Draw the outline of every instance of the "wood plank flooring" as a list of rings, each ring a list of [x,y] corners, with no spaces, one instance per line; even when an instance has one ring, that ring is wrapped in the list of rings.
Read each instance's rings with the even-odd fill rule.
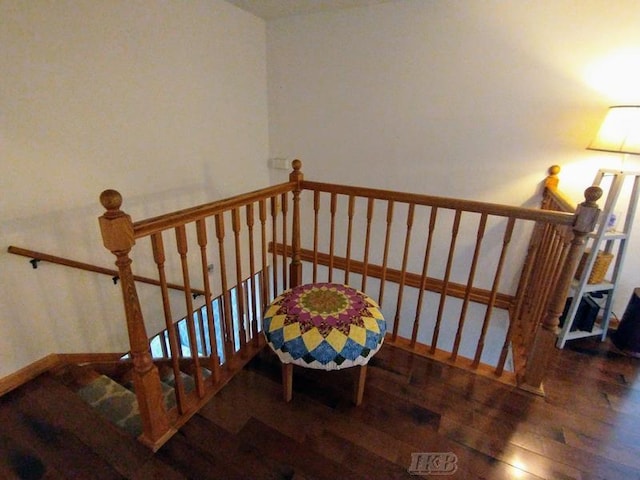
[[[457,470],[451,475],[426,478],[493,479],[640,479],[640,361],[611,351],[609,344],[587,340],[570,343],[568,348],[559,352],[545,385],[545,399],[493,381],[386,346],[370,362],[363,404],[356,408],[351,402],[355,371],[324,372],[294,368],[294,398],[288,405],[282,401],[279,362],[266,350],[257,357],[154,455],[121,432],[94,416],[76,396],[54,379],[46,375],[0,399],[0,476],[13,479],[70,478],[306,479],[377,479],[418,478],[408,473],[413,454],[421,452],[451,452],[457,456]]]

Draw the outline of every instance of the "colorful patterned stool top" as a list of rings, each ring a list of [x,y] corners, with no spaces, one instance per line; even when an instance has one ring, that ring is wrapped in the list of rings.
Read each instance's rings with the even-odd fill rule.
[[[331,370],[366,364],[382,345],[386,329],[386,323],[376,302],[363,293],[349,286],[329,283],[317,283],[298,286],[286,291],[272,302],[265,314],[263,330],[270,346],[283,362],[316,369]]]

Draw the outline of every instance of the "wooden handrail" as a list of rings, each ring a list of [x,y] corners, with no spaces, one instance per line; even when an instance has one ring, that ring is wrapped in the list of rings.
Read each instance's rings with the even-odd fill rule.
[[[292,191],[296,187],[296,182],[287,182],[281,184],[265,188],[251,192],[185,209],[162,215],[139,221],[133,223],[134,238],[138,239],[170,228],[174,228],[195,221],[199,219],[216,215],[235,208],[242,207],[254,202],[280,194]]]
[[[40,252],[21,248],[14,246],[9,246],[7,250],[10,253],[34,259],[87,271],[98,273],[119,278],[119,272],[116,270],[98,266]],[[154,279],[137,275],[134,275],[134,280],[143,283],[160,286],[159,280]],[[172,289],[184,291],[186,287],[168,282],[167,286]],[[191,288],[191,292],[195,294],[201,295],[205,294],[204,290]]]
[[[433,196],[361,187],[306,181],[302,182],[303,189],[308,190],[370,198],[406,203],[465,211],[505,217],[512,217],[521,219],[552,223],[562,225],[571,225],[573,221],[573,215],[563,212],[543,210],[531,208],[511,206],[492,203],[445,197]]]

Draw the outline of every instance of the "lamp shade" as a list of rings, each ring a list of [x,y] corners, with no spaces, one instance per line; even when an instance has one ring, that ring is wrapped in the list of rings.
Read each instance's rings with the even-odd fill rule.
[[[609,108],[608,112],[595,138],[587,148],[593,150],[640,155],[640,106],[614,106]]]

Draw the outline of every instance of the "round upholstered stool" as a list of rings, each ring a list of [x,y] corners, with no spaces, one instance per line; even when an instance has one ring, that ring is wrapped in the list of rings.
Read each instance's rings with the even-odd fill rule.
[[[369,360],[379,349],[383,343],[386,330],[386,323],[376,302],[366,295],[349,286],[329,283],[316,283],[298,286],[286,291],[272,302],[265,312],[263,330],[269,345],[283,363],[283,383],[285,400],[290,401],[292,394],[292,365],[325,370],[335,370],[356,366],[360,367],[354,400],[357,405],[361,404],[366,376],[366,366]]]

